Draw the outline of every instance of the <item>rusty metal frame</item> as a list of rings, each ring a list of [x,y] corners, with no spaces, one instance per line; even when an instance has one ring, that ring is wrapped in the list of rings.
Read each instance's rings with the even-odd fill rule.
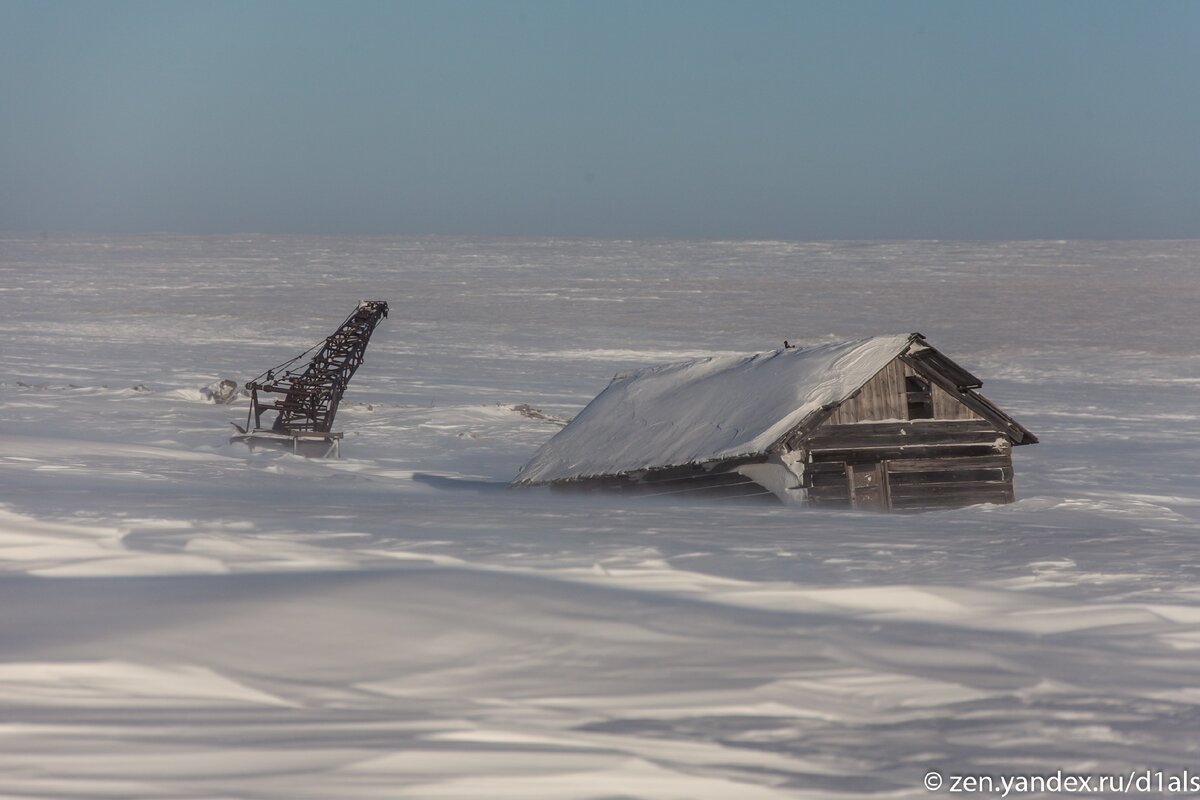
[[[294,447],[299,439],[337,443],[342,435],[332,431],[334,418],[348,383],[363,361],[368,342],[375,328],[388,315],[388,305],[384,300],[363,301],[334,333],[313,347],[291,359],[266,371],[244,385],[252,397],[246,427],[237,426],[243,435],[234,439],[245,439],[262,434],[289,437]],[[264,429],[262,416],[273,412],[276,418]]]

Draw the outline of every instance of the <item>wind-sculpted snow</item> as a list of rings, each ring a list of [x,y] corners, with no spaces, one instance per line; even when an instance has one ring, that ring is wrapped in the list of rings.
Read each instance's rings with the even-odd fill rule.
[[[1200,745],[1200,413],[1198,242],[846,243],[132,237],[87,238],[0,236],[0,643],[0,796],[52,798],[925,798],[924,774],[1100,774],[1194,769]],[[1015,452],[1018,503],[915,515],[883,515],[652,499],[633,501],[505,489],[520,467],[616,375],[671,362],[857,339],[886,330],[919,330],[985,381],[986,395],[1038,433],[1042,443]],[[245,421],[246,399],[219,406],[203,390],[226,378],[241,382],[320,340],[365,296],[391,303],[339,412],[344,459],[331,462],[229,445],[230,420]]]

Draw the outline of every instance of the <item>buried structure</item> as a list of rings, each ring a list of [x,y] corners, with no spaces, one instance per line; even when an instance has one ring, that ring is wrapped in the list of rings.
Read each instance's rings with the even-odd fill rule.
[[[251,445],[286,446],[296,452],[304,451],[307,455],[326,455],[339,449],[342,433],[333,430],[334,417],[349,381],[363,361],[368,342],[375,328],[389,314],[386,301],[362,301],[336,331],[317,345],[287,361],[268,370],[245,385],[252,399],[245,427],[233,423],[240,433],[231,438]],[[263,426],[263,414],[273,415],[268,428]]]
[[[536,485],[670,496],[751,497],[871,510],[916,510],[1013,501],[1012,446],[1037,443],[1035,436],[977,392],[983,382],[913,333],[773,351],[746,357],[706,358],[619,374],[570,424],[540,448],[512,483],[515,487]]]

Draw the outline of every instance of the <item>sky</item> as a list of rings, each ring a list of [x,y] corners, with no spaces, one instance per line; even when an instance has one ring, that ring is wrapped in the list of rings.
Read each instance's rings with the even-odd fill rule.
[[[0,230],[71,232],[291,233],[827,239],[1200,238],[1200,2],[789,1],[399,2],[80,2],[0,0]]]

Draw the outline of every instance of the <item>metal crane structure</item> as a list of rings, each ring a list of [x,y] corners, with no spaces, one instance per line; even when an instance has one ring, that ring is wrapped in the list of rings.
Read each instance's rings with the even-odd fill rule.
[[[368,342],[375,328],[389,314],[387,301],[369,300],[362,302],[332,335],[295,357],[266,371],[244,385],[250,393],[251,403],[245,427],[233,423],[240,433],[231,440],[254,444],[285,444],[298,453],[303,447],[310,452],[315,445],[321,456],[339,452],[342,433],[333,431],[334,417],[349,381],[363,361]],[[263,414],[275,414],[268,427],[263,426]]]

